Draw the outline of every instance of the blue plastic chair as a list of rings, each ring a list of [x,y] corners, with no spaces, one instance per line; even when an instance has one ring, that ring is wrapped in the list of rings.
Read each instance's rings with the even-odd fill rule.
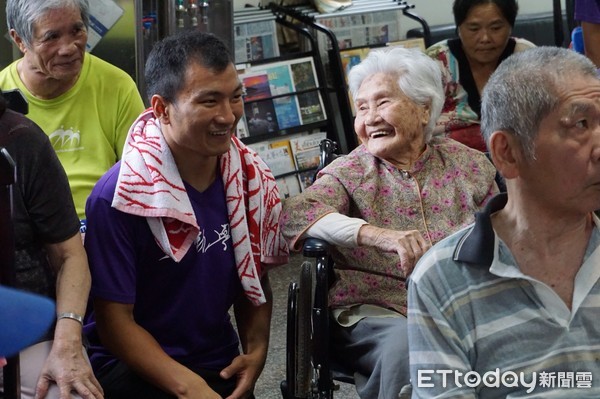
[[[574,28],[571,34],[571,48],[575,51],[581,54],[585,54],[584,44],[583,37],[583,33],[582,28],[579,26]]]

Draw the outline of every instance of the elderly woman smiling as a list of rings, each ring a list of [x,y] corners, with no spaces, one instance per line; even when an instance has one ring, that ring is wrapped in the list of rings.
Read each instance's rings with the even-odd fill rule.
[[[334,352],[340,355],[340,361],[354,372],[357,391],[362,398],[397,398],[400,388],[409,382],[406,331],[406,280],[416,262],[432,244],[472,222],[473,214],[498,190],[494,181],[495,169],[483,154],[446,137],[431,137],[444,100],[440,69],[433,60],[417,50],[394,48],[386,50],[375,50],[349,73],[349,84],[356,108],[355,130],[363,144],[349,154],[337,159],[321,171],[313,185],[301,194],[286,200],[281,220],[283,231],[292,248],[299,249],[304,238],[310,236],[321,238],[335,245],[332,251],[336,270],[336,279],[330,291],[331,312],[336,322],[332,324]]]

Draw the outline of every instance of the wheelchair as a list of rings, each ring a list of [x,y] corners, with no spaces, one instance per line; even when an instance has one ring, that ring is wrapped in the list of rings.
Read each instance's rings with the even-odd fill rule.
[[[329,253],[329,244],[324,240],[308,237],[303,244],[303,255],[306,260],[301,265],[298,280],[290,283],[288,289],[286,340],[286,376],[280,387],[284,399],[332,399],[335,391],[340,390],[339,382],[354,384],[352,373],[336,361],[330,349],[330,319],[328,301],[329,289],[335,278],[333,261]],[[338,144],[326,138],[320,144],[320,162],[315,175],[324,167],[339,156],[336,152]],[[410,390],[408,386],[402,392],[400,398],[410,398]]]
[[[283,399],[310,398],[321,399],[332,398],[334,390],[340,387],[335,384],[330,362],[328,293],[331,281],[333,281],[333,263],[329,255],[329,244],[322,240],[311,238],[304,241],[303,254],[306,259],[301,266],[298,281],[290,283],[288,288],[286,354],[286,378],[281,384]],[[314,176],[323,168],[337,157],[338,144],[328,138],[320,142],[320,162]],[[351,376],[341,377],[344,382],[353,383]],[[311,262],[308,258],[315,259]]]
[[[340,386],[337,382],[354,384],[352,373],[336,361],[330,350],[330,341],[328,295],[330,284],[334,279],[333,261],[329,254],[329,243],[315,238],[306,238],[303,247],[303,257],[314,259],[304,261],[301,266],[298,281],[290,283],[288,289],[286,355],[286,378],[281,384],[283,399],[333,399],[335,391],[339,390]],[[410,384],[402,388],[398,399],[409,399],[412,391]]]
[[[329,314],[328,305],[329,275],[334,269],[328,254],[328,245],[325,241],[310,238],[305,241],[303,251],[304,257],[311,257],[315,259],[314,264],[308,260],[302,263],[298,281],[290,283],[288,290],[286,353],[286,378],[281,384],[281,389],[284,399],[310,398],[328,399],[333,397],[333,391],[337,388],[333,381],[330,359],[329,342]]]

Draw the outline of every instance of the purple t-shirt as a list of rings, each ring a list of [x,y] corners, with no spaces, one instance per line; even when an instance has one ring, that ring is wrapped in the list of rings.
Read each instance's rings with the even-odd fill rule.
[[[111,207],[120,164],[117,164],[99,180],[88,200],[86,209],[87,229],[85,244],[92,274],[92,287],[90,297],[134,305],[134,319],[155,338],[167,354],[188,367],[220,370],[239,354],[239,342],[228,313],[233,303],[243,292],[236,270],[222,179],[218,177],[206,191],[201,193],[186,184],[186,188],[201,231],[193,246],[178,264],[163,253],[155,242],[145,218],[126,214]],[[85,330],[89,340],[92,365],[96,370],[115,359],[99,342],[92,313]]]
[[[600,23],[600,0],[575,0],[574,16],[575,20],[588,22],[595,23]]]

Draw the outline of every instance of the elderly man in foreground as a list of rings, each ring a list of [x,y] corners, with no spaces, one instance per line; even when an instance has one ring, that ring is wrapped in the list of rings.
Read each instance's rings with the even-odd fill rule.
[[[409,286],[409,342],[413,398],[600,398],[600,332],[597,325],[600,303],[600,221],[594,212],[600,206],[600,83],[594,66],[587,58],[565,49],[542,47],[511,56],[499,66],[484,89],[482,108],[482,129],[496,167],[506,180],[507,192],[492,199],[470,227],[442,241],[421,259],[412,276]]]

